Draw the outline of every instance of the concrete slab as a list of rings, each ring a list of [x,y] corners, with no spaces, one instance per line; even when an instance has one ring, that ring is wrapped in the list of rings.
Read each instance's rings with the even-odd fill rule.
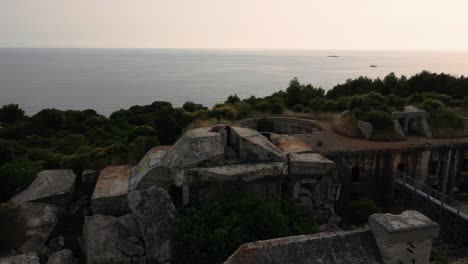
[[[46,170],[38,173],[36,177],[29,187],[20,193],[11,198],[10,203],[16,205],[32,201],[49,203],[61,206],[67,206],[71,199],[74,189],[76,176],[72,170]]]

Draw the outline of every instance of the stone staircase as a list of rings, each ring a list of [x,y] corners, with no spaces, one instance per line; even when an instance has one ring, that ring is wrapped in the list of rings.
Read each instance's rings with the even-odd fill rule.
[[[225,163],[228,164],[235,164],[240,163],[240,160],[237,154],[233,148],[228,146],[228,147],[225,148]]]

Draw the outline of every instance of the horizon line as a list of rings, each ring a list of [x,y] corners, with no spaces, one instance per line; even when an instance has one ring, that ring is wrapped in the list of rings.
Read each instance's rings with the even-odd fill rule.
[[[213,48],[185,47],[58,47],[48,47],[16,46],[0,46],[0,49],[65,49],[98,50],[189,50],[212,51],[217,51],[215,50],[224,51],[299,51],[328,51],[374,51],[389,51],[412,52],[468,52],[468,49],[382,49],[378,48],[362,49],[358,49],[332,48],[328,49],[324,48],[228,48],[230,47],[223,48],[219,47]]]

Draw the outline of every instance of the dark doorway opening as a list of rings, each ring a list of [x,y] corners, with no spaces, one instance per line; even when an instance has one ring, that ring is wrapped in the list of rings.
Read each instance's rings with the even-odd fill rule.
[[[231,136],[231,132],[232,134],[231,127],[229,126],[227,126],[225,127],[227,139],[227,146],[231,146],[232,145]]]
[[[398,164],[397,168],[397,172],[403,174],[406,172],[406,164],[402,163]]]
[[[360,199],[360,194],[358,193],[352,193],[350,196],[350,201],[355,201]]]
[[[170,195],[175,207],[180,210],[183,206],[183,192],[182,188],[178,187],[174,185],[171,185],[168,190],[169,194]]]
[[[355,167],[352,167],[351,172],[351,181],[354,183],[356,183],[360,181],[361,175],[361,167],[357,166],[353,166]]]

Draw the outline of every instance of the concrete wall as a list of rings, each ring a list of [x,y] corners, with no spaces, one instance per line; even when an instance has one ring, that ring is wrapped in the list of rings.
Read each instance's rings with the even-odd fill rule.
[[[352,199],[363,197],[367,197],[375,199],[380,202],[392,201],[392,182],[398,170],[446,194],[452,194],[459,189],[468,183],[468,171],[464,171],[464,163],[468,162],[468,146],[452,146],[432,147],[402,150],[390,150],[375,152],[361,152],[338,153],[327,156],[330,160],[335,161],[339,180],[342,185],[341,196],[339,205],[344,206]],[[355,171],[359,171],[359,175],[353,177],[353,166]]]
[[[358,119],[357,125],[359,129],[364,137],[364,138],[368,139],[372,137],[373,133],[373,127],[371,123],[366,122],[359,120]]]
[[[320,125],[315,122],[311,120],[298,118],[278,117],[267,117],[267,119],[273,123],[274,127],[274,131],[266,131],[268,132],[272,132],[280,134],[301,134],[312,133],[315,131],[321,131]],[[257,123],[261,118],[251,118],[249,119],[245,119],[240,121],[239,123],[241,126],[253,129],[257,129]]]

